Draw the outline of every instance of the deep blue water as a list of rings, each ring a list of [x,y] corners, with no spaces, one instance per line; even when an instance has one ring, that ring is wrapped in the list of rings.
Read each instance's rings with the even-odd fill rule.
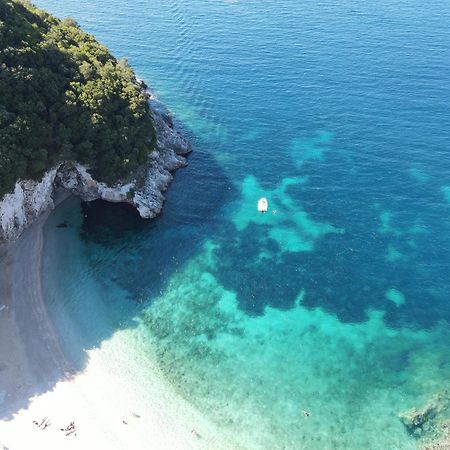
[[[250,426],[266,421],[278,424],[248,438],[256,448],[373,448],[413,448],[416,441],[407,434],[397,415],[406,408],[419,406],[449,385],[450,355],[447,331],[450,313],[450,4],[442,0],[341,1],[171,0],[167,1],[39,0],[35,2],[61,17],[70,15],[120,57],[126,56],[140,77],[150,84],[192,140],[194,149],[187,168],[176,173],[161,217],[149,222],[141,221],[129,211],[101,204],[83,205],[88,216],[67,239],[82,246],[83,275],[66,270],[65,277],[110,280],[111,297],[122,291],[128,315],[143,314],[161,352],[160,364],[179,392],[225,428],[241,436],[236,424],[244,418],[232,415],[233,403],[223,405],[224,387],[214,376],[229,376],[236,409],[244,397],[251,399],[242,412]],[[315,419],[298,428],[288,406],[297,398],[309,398]],[[269,199],[270,211],[264,218],[256,212],[256,200],[263,195]],[[248,373],[250,390],[240,397],[238,385]],[[366,409],[384,417],[380,422],[361,419]],[[232,303],[222,315],[220,291]],[[298,389],[293,380],[310,380],[310,387]],[[192,330],[187,317],[208,325]],[[59,212],[58,220],[80,206],[76,204]],[[108,337],[109,331],[94,338],[92,345]],[[163,313],[166,324],[154,320]],[[186,316],[186,324],[180,318],[180,308]],[[108,287],[101,300],[107,302]]]

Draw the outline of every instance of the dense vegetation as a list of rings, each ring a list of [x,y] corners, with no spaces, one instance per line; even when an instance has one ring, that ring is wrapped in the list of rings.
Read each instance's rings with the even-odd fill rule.
[[[146,160],[153,144],[154,132],[150,119],[148,103],[144,94],[136,82],[133,72],[124,60],[118,61],[90,35],[83,32],[73,20],[67,19],[61,21],[28,3],[15,0],[0,0],[0,196],[13,189],[16,179],[39,178],[47,168],[62,160],[75,160],[90,166],[93,177],[111,183],[124,178]]]

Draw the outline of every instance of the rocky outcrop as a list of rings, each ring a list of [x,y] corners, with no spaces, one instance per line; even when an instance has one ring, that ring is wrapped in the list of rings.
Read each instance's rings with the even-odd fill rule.
[[[0,204],[0,240],[13,240],[18,237],[23,230],[37,217],[43,212],[48,209],[53,208],[53,199],[54,185],[57,169],[50,169],[39,182],[28,180],[17,182],[13,193],[6,194]]]
[[[427,439],[430,436],[435,437],[441,427],[442,416],[445,416],[450,406],[450,397],[448,391],[445,390],[436,394],[420,409],[413,408],[400,414],[400,418],[406,429],[410,434],[417,438],[423,438]]]
[[[191,146],[181,133],[175,129],[170,115],[149,91],[148,93],[151,110],[151,116],[156,134],[156,148],[149,156],[148,165],[124,182],[111,186],[93,179],[87,168],[80,164],[71,162],[64,162],[46,172],[40,181],[24,180],[17,182],[13,193],[6,194],[0,203],[0,240],[14,240],[43,212],[54,207],[53,199],[56,188],[63,188],[86,201],[101,199],[112,202],[126,202],[135,206],[143,218],[151,218],[156,216],[161,210],[165,198],[163,194],[173,178],[171,172],[186,165],[186,160],[183,156],[191,151]]]

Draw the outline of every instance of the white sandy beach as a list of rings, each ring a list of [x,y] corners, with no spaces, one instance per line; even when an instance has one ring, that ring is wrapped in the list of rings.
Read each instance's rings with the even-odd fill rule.
[[[177,449],[200,448],[239,448],[234,443],[227,444],[214,425],[201,416],[198,411],[182,399],[163,378],[156,365],[147,371],[149,354],[145,355],[147,366],[144,374],[140,366],[143,356],[129,347],[133,339],[133,330],[123,330],[116,333],[99,347],[89,351],[86,366],[80,373],[69,373],[71,365],[59,344],[58,336],[47,313],[41,287],[41,256],[43,245],[43,227],[46,217],[42,217],[16,244],[0,247],[0,306],[0,369],[0,447],[13,450],[46,449]],[[128,361],[123,355],[129,355]]]

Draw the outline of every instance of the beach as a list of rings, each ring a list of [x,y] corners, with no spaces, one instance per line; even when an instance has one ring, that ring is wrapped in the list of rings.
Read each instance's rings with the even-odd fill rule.
[[[140,355],[138,349],[132,349],[135,330],[120,330],[98,348],[88,350],[86,367],[74,372],[73,365],[60,344],[58,333],[48,315],[41,286],[41,259],[44,246],[43,227],[49,213],[45,213],[16,243],[1,247],[0,274],[1,303],[0,320],[0,447],[12,449],[51,448],[134,448],[228,448],[223,440],[219,443],[217,430],[175,392],[163,378],[156,364],[150,371],[148,363],[151,354]],[[141,368],[142,358],[146,359],[145,374]]]

